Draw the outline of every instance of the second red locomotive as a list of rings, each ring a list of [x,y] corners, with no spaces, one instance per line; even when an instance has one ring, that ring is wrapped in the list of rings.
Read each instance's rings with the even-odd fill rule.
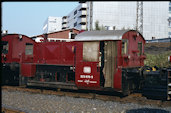
[[[19,82],[20,65],[23,59],[26,62],[32,62],[33,58],[33,46],[34,46],[36,42],[33,41],[33,40],[26,36],[21,34],[9,34],[7,35],[3,35],[1,41],[2,39],[1,45],[2,43],[2,49],[1,60],[3,65],[2,68],[2,84],[6,84],[10,83],[11,84],[15,84]]]

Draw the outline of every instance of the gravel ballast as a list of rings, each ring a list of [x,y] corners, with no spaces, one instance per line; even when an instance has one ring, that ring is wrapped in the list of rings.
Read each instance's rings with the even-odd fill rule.
[[[2,90],[2,107],[19,110],[29,113],[171,113],[171,106],[169,107],[164,107],[164,108],[151,105],[142,105],[131,103],[129,103],[123,104],[119,102],[109,101],[104,101],[95,99],[77,98],[70,97],[64,96],[51,95],[39,94],[31,93],[27,92],[13,91]]]

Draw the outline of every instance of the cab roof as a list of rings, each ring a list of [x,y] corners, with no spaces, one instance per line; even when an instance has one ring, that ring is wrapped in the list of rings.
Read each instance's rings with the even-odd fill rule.
[[[99,40],[97,41],[102,40],[100,41],[105,40],[122,40],[122,36],[127,32],[132,31],[138,32],[134,30],[105,30],[103,31],[85,31],[77,35],[76,34],[75,41],[95,41]]]

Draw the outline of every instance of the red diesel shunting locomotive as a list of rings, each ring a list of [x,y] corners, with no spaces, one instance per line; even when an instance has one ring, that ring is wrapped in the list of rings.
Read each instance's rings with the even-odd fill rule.
[[[144,47],[145,41],[143,37],[139,32],[132,30],[116,30],[114,31],[86,31],[81,33],[77,35],[75,40],[69,42],[63,41],[55,42],[51,42],[35,43],[33,51],[33,62],[26,62],[24,56],[21,65],[21,73],[22,80],[21,84],[25,84],[29,85],[38,86],[54,87],[63,88],[79,89],[102,90],[113,90],[121,92],[128,95],[130,91],[140,88],[141,76],[139,73],[139,68],[144,65],[144,58],[145,60],[144,51]]]

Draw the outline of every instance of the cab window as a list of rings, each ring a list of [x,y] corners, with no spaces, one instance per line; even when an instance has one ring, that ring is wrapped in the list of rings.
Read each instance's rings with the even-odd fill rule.
[[[139,42],[138,44],[138,48],[139,52],[138,55],[142,55],[142,42]]]
[[[99,46],[99,42],[84,42],[83,45],[83,61],[95,62],[98,61]]]
[[[8,54],[8,52],[9,46],[7,41],[2,41],[2,47],[3,45],[2,53],[4,54]]]
[[[31,43],[26,43],[25,54],[28,55],[33,55],[33,44]]]
[[[128,40],[124,39],[122,41],[122,55],[124,55],[128,53]]]

